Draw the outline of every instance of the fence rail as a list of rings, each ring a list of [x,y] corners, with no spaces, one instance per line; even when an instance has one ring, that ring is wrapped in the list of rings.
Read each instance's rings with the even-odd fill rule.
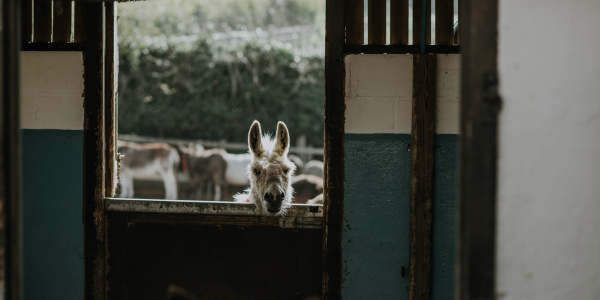
[[[244,151],[248,150],[248,145],[245,143],[232,143],[224,141],[211,141],[196,139],[187,139],[165,138],[150,137],[144,136],[124,134],[119,134],[118,139],[120,140],[143,143],[158,142],[170,144],[176,144],[187,145],[191,143],[194,144],[199,144],[206,148],[220,148],[228,150]],[[307,156],[317,155],[322,156],[324,152],[324,148],[316,148],[309,146],[304,147],[302,146],[290,146],[290,152],[299,155],[309,155]]]

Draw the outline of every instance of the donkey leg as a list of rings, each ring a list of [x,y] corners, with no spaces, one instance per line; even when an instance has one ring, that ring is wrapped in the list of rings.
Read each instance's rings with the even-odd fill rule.
[[[165,198],[168,199],[176,200],[177,198],[177,185],[174,172],[173,171],[169,171],[167,172],[161,173],[161,176],[164,182],[165,192]]]

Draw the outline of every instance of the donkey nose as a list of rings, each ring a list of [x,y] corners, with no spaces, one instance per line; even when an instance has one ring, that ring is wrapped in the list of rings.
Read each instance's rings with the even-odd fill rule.
[[[280,205],[284,196],[284,194],[283,193],[273,192],[266,192],[264,195],[264,200],[271,206],[275,206],[275,207]]]

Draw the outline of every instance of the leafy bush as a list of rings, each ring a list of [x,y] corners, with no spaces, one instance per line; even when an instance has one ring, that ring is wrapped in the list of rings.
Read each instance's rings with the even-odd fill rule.
[[[189,139],[219,140],[224,139],[230,142],[245,142],[250,125],[254,119],[259,120],[266,130],[275,130],[276,121],[282,120],[287,124],[293,138],[305,133],[308,144],[319,147],[323,145],[324,65],[323,57],[296,57],[290,50],[254,43],[243,44],[236,49],[222,49],[212,46],[208,38],[199,38],[184,45],[165,42],[152,42],[130,39],[119,44],[120,67],[119,76],[119,133]]]

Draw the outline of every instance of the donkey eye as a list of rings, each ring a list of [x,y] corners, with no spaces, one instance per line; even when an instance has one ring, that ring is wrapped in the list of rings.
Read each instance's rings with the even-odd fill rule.
[[[283,168],[284,175],[285,173],[287,175],[290,170],[289,168]]]
[[[255,168],[254,170],[253,168],[253,171],[256,176],[260,176],[261,172],[260,170]]]

